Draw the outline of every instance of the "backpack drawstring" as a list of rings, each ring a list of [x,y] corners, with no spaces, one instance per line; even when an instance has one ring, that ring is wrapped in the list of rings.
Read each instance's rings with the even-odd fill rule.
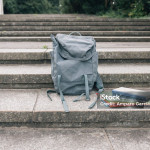
[[[83,96],[86,94],[84,93],[83,93],[74,100],[72,101],[75,102],[80,101]]]
[[[48,90],[47,93],[48,98],[52,101],[52,98],[50,97],[50,93],[56,93],[56,91],[54,90]]]
[[[92,109],[96,104],[99,99],[100,101],[100,93],[101,93],[105,90],[103,89],[99,89],[97,93],[97,97],[95,101],[88,107],[88,109]]]

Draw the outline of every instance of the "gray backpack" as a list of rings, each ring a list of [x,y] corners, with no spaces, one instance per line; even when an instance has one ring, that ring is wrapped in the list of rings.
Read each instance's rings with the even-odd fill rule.
[[[69,110],[65,100],[63,94],[70,95],[81,95],[80,97],[85,94],[86,96],[86,100],[90,100],[90,96],[89,91],[91,91],[95,85],[98,90],[99,93],[103,91],[103,84],[101,79],[97,71],[98,65],[98,55],[96,51],[96,43],[93,37],[89,36],[81,36],[81,34],[77,32],[80,36],[72,35],[72,33],[68,35],[64,34],[57,34],[56,37],[54,35],[50,35],[53,42],[53,51],[51,51],[51,74],[54,85],[55,91],[49,90],[47,92],[48,97],[52,100],[49,94],[52,92],[56,92],[60,94],[60,96],[65,112],[69,112]],[[95,105],[96,101],[89,107],[90,108],[91,108]],[[77,101],[78,99],[74,100]]]

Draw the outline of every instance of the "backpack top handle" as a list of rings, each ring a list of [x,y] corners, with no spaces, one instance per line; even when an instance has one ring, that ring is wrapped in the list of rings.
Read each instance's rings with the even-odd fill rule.
[[[73,31],[75,32],[72,32],[68,35],[71,35],[75,33],[79,35],[79,36],[83,36],[79,33],[81,32]]]

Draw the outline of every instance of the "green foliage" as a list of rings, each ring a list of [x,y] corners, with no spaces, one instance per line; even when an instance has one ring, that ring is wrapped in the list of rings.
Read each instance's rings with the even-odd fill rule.
[[[140,17],[146,15],[148,15],[150,12],[150,0],[115,0],[115,9],[122,14],[123,17]]]
[[[91,14],[95,14],[101,11],[101,12],[104,11],[105,11],[105,1],[103,0],[87,0],[83,5],[82,7],[85,13]]]
[[[53,13],[71,13],[90,14],[94,14],[102,16],[117,17],[136,17],[149,16],[150,14],[150,0],[4,0],[4,12],[7,14],[16,14],[14,13],[23,14],[39,14],[48,13],[46,14]]]
[[[34,1],[36,0],[32,1],[34,0],[28,0],[24,1],[18,0],[18,4],[20,12],[22,11],[23,12],[26,14],[31,13],[39,13],[39,12],[41,13],[48,12],[48,10],[51,6],[51,4],[46,0],[41,0],[43,1],[39,0]]]
[[[7,13],[12,13],[12,14],[16,13],[21,14],[35,14],[40,13],[38,14],[45,13],[59,13],[59,0],[54,1],[54,0],[26,0],[22,1],[24,0],[4,0],[4,11],[7,15]]]
[[[48,0],[48,1],[51,5],[51,7],[49,11],[51,13],[60,13],[59,2],[59,0]]]
[[[148,15],[150,12],[150,0],[60,0],[61,6],[61,12],[64,13],[79,13],[90,14],[94,14],[103,16],[118,17],[140,17],[146,15]]]
[[[49,48],[47,47],[49,46],[45,45],[44,44],[43,49],[47,49],[46,50]]]
[[[144,9],[146,13],[146,15],[150,15],[150,0],[143,0],[144,8]]]
[[[80,0],[60,0],[60,7],[61,5],[60,9],[62,13],[83,13],[82,8],[82,4],[84,3]]]
[[[105,4],[104,0],[60,0],[61,8],[61,12],[64,13],[77,13],[92,14],[96,14],[101,11],[104,11],[105,9]]]
[[[101,16],[104,17],[117,18],[123,18],[124,17],[122,13],[119,11],[115,11],[110,9],[110,11],[109,9],[106,13],[100,14],[100,17]],[[97,14],[98,16],[99,14]]]
[[[4,12],[9,14],[14,13],[12,14],[18,13],[18,7],[17,9],[18,4],[17,6],[17,1],[15,0],[4,0]]]
[[[130,18],[131,17],[140,17],[145,15],[147,13],[143,12],[145,11],[144,8],[144,4],[142,0],[136,0],[135,3],[131,4],[131,8],[132,8],[130,13],[128,14]]]

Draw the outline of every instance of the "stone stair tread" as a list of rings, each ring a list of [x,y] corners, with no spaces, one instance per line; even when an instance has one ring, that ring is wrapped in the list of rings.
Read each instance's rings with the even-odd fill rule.
[[[150,42],[150,37],[148,36],[96,36],[94,37],[96,41],[97,42]],[[45,37],[41,36],[43,37],[40,36],[36,37],[38,36],[34,37],[22,36],[20,37],[0,37],[0,42],[14,42],[12,41],[17,42],[47,42],[51,41],[50,37],[44,36]]]
[[[148,36],[150,35],[150,31],[76,31],[79,32],[84,36]],[[50,36],[52,34],[62,33],[63,34],[68,34],[74,31],[0,31],[0,36],[3,37],[13,37],[20,36],[18,37],[24,36],[28,36],[26,37],[30,36],[34,37],[39,36]]]
[[[37,88],[48,88],[53,87],[53,82],[51,76],[51,65],[49,64],[33,64],[19,65],[21,64],[15,65],[11,65],[1,64],[0,67],[0,87],[3,89],[8,89],[6,88],[13,89],[26,89],[32,88],[30,89]],[[139,64],[99,64],[98,71],[100,74],[106,88],[112,88],[120,86],[133,87],[149,87],[150,83],[150,67],[149,63],[145,63]]]
[[[69,22],[64,21],[58,22],[49,22],[51,21],[47,22],[42,21],[40,22],[33,22],[35,21],[29,22],[24,22],[26,21],[22,22],[11,21],[9,22],[0,22],[0,26],[68,26],[72,25],[73,26],[105,26],[103,25],[108,26],[147,26],[150,25],[150,22],[137,22],[139,21],[135,22],[111,22],[111,25],[110,24],[110,22],[106,21],[100,22],[87,22],[89,21],[83,22],[79,21]]]
[[[150,49],[150,48],[138,48],[136,47],[130,48],[131,47],[127,48],[127,47],[122,48],[114,47],[116,48],[111,47],[113,48],[110,47],[106,48],[105,47],[103,48],[97,49],[98,52],[147,52],[148,51],[149,53]]]
[[[112,126],[116,125],[120,122],[127,122],[134,123],[139,121],[142,122],[149,121],[150,111],[149,107],[142,109],[132,107],[120,108],[121,109],[115,108],[110,108],[103,106],[105,105],[100,105],[100,107],[95,106],[93,109],[88,109],[88,107],[91,103],[95,101],[96,95],[96,91],[92,91],[90,96],[92,100],[88,101],[83,100],[75,103],[72,101],[78,96],[65,96],[66,101],[69,107],[70,113],[65,113],[60,98],[59,94],[51,94],[53,101],[50,101],[46,93],[47,89],[27,89],[11,90],[7,89],[3,90],[1,88],[0,93],[0,123],[27,123],[35,122],[44,123],[53,123],[53,124],[57,123],[61,124],[62,123],[92,123],[94,124],[102,122],[106,125],[113,122]]]
[[[5,75],[3,74],[7,75],[5,74],[9,75],[7,74],[13,75],[18,74],[22,75],[20,74],[24,75],[22,74],[26,75],[30,75],[34,74],[35,75],[39,75],[50,74],[51,70],[50,72],[51,68],[50,70],[50,64],[1,64],[0,67],[0,75]]]
[[[49,50],[50,49],[52,48],[52,42],[34,42],[28,41],[30,42],[0,42],[0,49],[43,49],[43,46],[47,46]],[[96,42],[96,48],[98,49],[107,48],[111,49],[110,48],[121,49],[126,48],[149,48],[150,50],[150,42]]]
[[[51,73],[51,68],[50,70],[51,65],[49,64],[15,64],[0,64],[0,75],[13,75],[22,74],[26,75],[30,74],[39,75],[50,75]],[[117,64],[113,63],[115,64],[99,64],[98,71],[101,74],[150,74],[150,64],[148,63],[129,63]]]
[[[92,38],[150,38],[149,36],[135,36],[137,37],[133,36],[118,36],[120,37],[112,36],[97,36]],[[27,36],[23,37],[25,36],[17,37],[11,37],[7,36],[9,37],[5,36],[7,37],[0,37],[0,39],[4,39],[11,38],[9,39],[14,38],[19,39],[23,38],[27,38],[31,39],[36,38],[36,39],[41,38],[45,39],[43,38],[49,38],[50,40],[50,36],[44,36],[46,37],[40,36],[30,37],[29,35],[29,37]]]
[[[51,32],[56,33],[62,33],[67,34],[75,31],[69,30],[71,31],[65,31],[59,30],[57,31],[49,30],[47,31],[0,31],[0,33],[4,33],[8,32],[13,33],[29,33],[33,32],[34,33],[38,33],[36,32],[41,33],[39,32],[44,33],[44,32],[47,33],[53,33]],[[105,33],[103,32],[108,33],[110,32],[111,33],[118,33],[123,32],[130,33],[134,32],[141,33],[141,32],[145,33],[149,33],[150,31],[77,31],[75,32],[86,33],[94,33],[92,32],[100,33]]]
[[[105,39],[110,38],[111,38],[114,39],[112,38],[119,39],[130,38],[130,39],[134,38],[136,39],[140,39],[144,38],[142,39],[146,38],[150,39],[150,36],[97,36],[92,38],[98,39],[99,38],[100,39],[105,38],[103,39],[107,38]],[[34,36],[36,37],[32,36],[33,37],[29,36],[25,36],[13,37],[6,36],[4,37],[0,37],[0,39],[49,39],[50,42],[51,40],[49,36]]]
[[[124,64],[99,64],[98,71],[101,74],[142,74],[146,73],[146,74],[148,73],[149,75],[150,71],[150,64],[148,63],[136,63],[130,64],[126,63],[128,64],[122,63]]]
[[[117,51],[124,52],[138,52],[142,51],[140,52],[150,51],[150,48],[142,48],[138,47],[140,48],[135,47],[134,49],[134,47],[132,48],[128,47],[130,48],[126,47],[122,48],[116,47],[112,48],[114,47],[104,47],[100,48],[96,48],[96,51],[99,52],[119,52]],[[21,48],[19,50],[19,48],[17,49],[0,49],[0,53],[7,53],[5,54],[9,53],[13,53],[11,54],[16,53],[16,54],[19,53],[40,53],[49,52],[53,50],[54,49],[51,49],[47,48],[49,49],[44,48],[40,49],[27,49],[29,48],[25,49]]]
[[[150,59],[150,48],[125,48],[112,48],[108,47],[108,48],[103,47],[98,49],[97,50],[99,56],[99,60],[119,60],[139,60],[140,63],[140,60],[146,60]],[[50,51],[52,51],[52,49],[46,49],[42,48],[44,49],[0,49],[0,61],[4,61],[4,63],[7,61],[16,61],[17,64],[17,61],[26,61],[26,63],[32,63],[31,61],[39,61],[49,60],[51,59],[50,55]],[[46,63],[50,63],[50,60],[49,62]],[[30,61],[28,60],[32,60]]]
[[[33,14],[5,14],[5,16],[1,16],[0,20],[3,21],[15,21],[13,20],[18,21],[41,21],[39,22],[44,21],[77,21],[75,20],[82,21],[107,21],[111,22],[115,21],[119,22],[123,21],[128,22],[137,22],[135,21],[142,22],[150,22],[150,19],[142,19],[120,18],[113,18],[101,17],[93,15],[77,14],[35,14],[37,15]]]
[[[0,26],[0,31],[52,31],[50,30],[56,31],[60,30],[65,31],[63,30],[68,31],[72,30],[74,31],[78,31],[76,30],[81,31],[115,31],[113,30],[120,31],[148,31],[150,30],[150,26],[146,25],[148,26],[120,26],[122,25],[118,26],[105,26],[107,25],[99,26],[92,26],[88,25],[84,26],[73,26],[69,25],[67,26]]]
[[[0,53],[7,53],[5,54],[10,53],[42,53],[46,51],[47,51],[47,50],[43,48],[44,49],[0,49]]]

